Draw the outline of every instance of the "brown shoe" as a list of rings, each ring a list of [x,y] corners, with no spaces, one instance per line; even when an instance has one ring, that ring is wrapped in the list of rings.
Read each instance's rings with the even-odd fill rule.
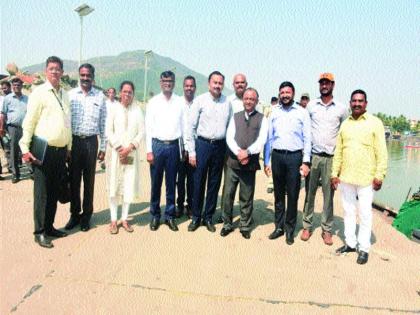
[[[122,221],[121,224],[122,222],[122,227],[123,227],[125,231],[130,233],[134,231],[134,230],[130,224],[126,221]]]
[[[301,234],[301,240],[304,241],[308,241],[312,234],[308,229],[303,229],[302,233]]]
[[[118,222],[114,221],[112,222],[111,223],[109,229],[110,233],[113,234],[118,234],[118,228],[117,223]]]
[[[332,235],[330,232],[323,231],[322,233],[322,237],[324,242],[326,245],[331,246],[333,244]]]

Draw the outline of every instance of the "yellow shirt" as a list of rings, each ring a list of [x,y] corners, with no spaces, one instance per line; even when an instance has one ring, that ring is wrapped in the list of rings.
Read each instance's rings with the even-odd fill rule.
[[[347,183],[365,187],[371,184],[374,178],[382,181],[386,175],[387,163],[387,152],[384,129],[382,122],[377,118],[367,113],[365,113],[356,120],[350,115],[341,125],[337,139],[336,147],[333,162],[331,177],[339,177],[341,181]]]
[[[61,87],[59,91],[55,90],[48,80],[46,82],[35,89],[29,96],[27,107],[27,112],[22,125],[23,131],[23,135],[19,143],[21,150],[23,154],[28,153],[33,135],[40,137],[47,140],[49,146],[59,147],[63,147],[67,146],[68,150],[71,150],[71,143],[72,139],[71,130],[71,125],[70,102],[67,94]]]

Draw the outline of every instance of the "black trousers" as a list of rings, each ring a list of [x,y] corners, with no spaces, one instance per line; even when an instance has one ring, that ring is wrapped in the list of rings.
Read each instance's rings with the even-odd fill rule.
[[[73,135],[70,167],[71,189],[71,202],[70,211],[72,216],[79,217],[83,207],[82,219],[88,221],[90,220],[93,212],[93,202],[96,166],[96,162],[98,151],[98,140],[96,135],[84,138]],[[83,179],[83,205],[82,205],[80,193],[82,177]]]
[[[60,180],[64,174],[65,170],[65,164],[67,151],[66,147],[60,148],[52,147],[48,146],[47,149],[43,165],[33,165],[34,175],[34,221],[35,229],[34,234],[39,234],[52,229],[56,213]]]
[[[272,169],[274,189],[275,207],[275,224],[276,228],[283,229],[288,233],[293,233],[296,227],[297,211],[297,204],[299,196],[301,179],[300,170],[303,156],[301,151],[294,152],[273,150],[272,155]],[[285,193],[287,190],[287,208],[285,201]]]
[[[9,167],[12,171],[13,177],[19,178],[20,176],[19,161],[21,157],[21,153],[19,145],[19,141],[22,137],[23,133],[22,127],[13,125],[7,125],[7,129],[10,139],[10,153],[8,162],[9,166]]]

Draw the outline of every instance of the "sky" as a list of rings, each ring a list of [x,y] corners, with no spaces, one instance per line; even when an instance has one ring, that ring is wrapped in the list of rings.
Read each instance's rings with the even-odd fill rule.
[[[323,72],[332,72],[335,76],[334,99],[347,104],[353,90],[361,88],[368,93],[368,111],[398,115],[402,114],[410,118],[420,119],[420,37],[420,1],[358,1],[322,1],[282,1],[214,0],[210,1],[190,0],[141,0],[135,1],[79,0],[24,0],[18,1],[2,0],[1,8],[0,53],[0,70],[4,74],[6,64],[13,61],[20,67],[43,62],[49,55],[56,55],[66,59],[79,60],[80,20],[74,8],[83,3],[89,4],[96,10],[84,19],[83,58],[117,55],[122,52],[141,49],[152,50],[161,55],[169,57],[206,76],[213,70],[218,70],[226,75],[225,86],[231,87],[233,75],[238,72],[246,74],[249,84],[259,91],[260,99],[266,102],[273,96],[278,94],[278,87],[282,81],[292,81],[296,88],[296,99],[304,92],[309,92],[312,98],[319,96],[318,76]]]

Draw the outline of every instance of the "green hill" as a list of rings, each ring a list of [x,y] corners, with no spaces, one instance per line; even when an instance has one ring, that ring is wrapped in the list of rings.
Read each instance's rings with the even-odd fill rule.
[[[133,81],[136,87],[136,98],[143,101],[144,81],[144,50],[135,50],[137,51],[124,52],[116,56],[109,56],[97,57],[86,60],[86,62],[91,63],[96,68],[96,85],[105,89],[112,86],[118,90],[121,82],[125,80],[129,80]],[[208,90],[207,83],[207,75],[201,74],[170,58],[154,53],[148,60],[147,84],[148,82],[147,95],[151,93],[156,94],[160,92],[159,77],[161,72],[168,70],[172,70],[176,75],[176,80],[175,93],[182,96],[182,80],[187,75],[192,75],[196,78],[197,86],[196,96]],[[77,79],[78,75],[77,71],[78,67],[78,62],[70,60],[64,60],[64,71],[73,79]],[[39,64],[26,67],[23,70],[31,73],[44,71],[44,64]],[[233,92],[225,88],[224,93],[228,95]]]

